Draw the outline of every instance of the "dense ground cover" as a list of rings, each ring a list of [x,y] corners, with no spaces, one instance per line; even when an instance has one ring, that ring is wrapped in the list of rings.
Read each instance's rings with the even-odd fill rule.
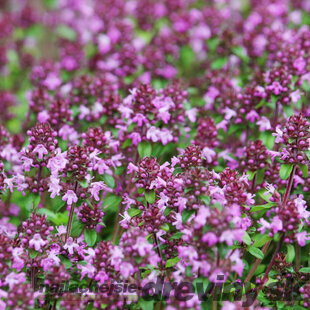
[[[225,309],[308,309],[310,305],[309,163],[310,153],[309,95],[310,85],[310,6],[308,0],[219,0],[215,1],[165,0],[44,0],[2,0],[0,4],[0,251],[0,309]]]

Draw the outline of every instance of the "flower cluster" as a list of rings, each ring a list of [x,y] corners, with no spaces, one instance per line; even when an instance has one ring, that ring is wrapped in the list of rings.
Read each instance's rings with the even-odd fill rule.
[[[310,212],[309,208],[310,110],[308,95],[310,88],[310,31],[308,18],[310,7],[306,0],[250,0],[246,1],[150,0],[74,0],[14,1],[2,0],[0,4],[0,198],[0,309],[216,309],[308,309],[310,302],[309,274]],[[169,289],[169,296],[161,296],[147,287],[163,280]],[[235,286],[227,300],[219,288]],[[239,292],[245,292],[251,304],[243,305]],[[75,287],[95,289],[79,294],[71,288]],[[203,284],[202,295],[198,284]]]

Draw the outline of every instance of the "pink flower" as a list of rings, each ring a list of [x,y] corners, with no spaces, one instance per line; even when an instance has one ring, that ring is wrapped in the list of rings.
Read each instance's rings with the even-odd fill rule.
[[[290,94],[290,99],[291,97],[292,102],[296,104],[301,98],[301,94],[299,89],[295,91]]]
[[[48,242],[49,241],[45,241],[40,237],[42,236],[38,233],[37,232],[29,242],[29,246],[30,248],[34,248],[37,251],[41,251],[41,247],[47,244]]]
[[[12,272],[8,274],[5,279],[5,284],[7,284],[11,290],[14,286],[14,285],[26,282],[26,274],[24,272],[20,273],[19,273]]]
[[[185,112],[186,116],[187,116],[191,123],[192,122],[196,122],[198,109],[197,108],[193,108],[189,110],[186,110]]]
[[[218,239],[215,233],[211,232],[207,232],[209,233],[205,233],[202,237],[202,241],[205,242],[211,247],[218,242]]]
[[[212,149],[208,147],[204,147],[202,151],[202,155],[207,161],[207,163],[212,163],[213,159],[216,155],[216,152]]]
[[[51,192],[51,198],[54,198],[59,195],[60,191],[62,188],[59,183],[61,183],[60,182],[59,178],[56,177],[52,175],[51,174],[50,181],[48,184],[49,187],[48,192]]]
[[[63,247],[64,249],[68,250],[69,254],[71,254],[71,255],[76,251],[78,250],[79,246],[78,244],[74,242],[72,237],[69,237],[67,241]]]
[[[43,159],[43,155],[47,155],[48,153],[47,149],[41,144],[39,144],[34,148],[33,153],[37,153],[38,154],[38,158],[42,160]]]
[[[67,201],[67,203],[68,205],[72,205],[72,203],[76,203],[78,200],[78,198],[73,190],[68,190],[66,194],[64,195],[62,199],[63,201]]]
[[[138,237],[136,242],[133,246],[133,249],[137,250],[140,256],[145,256],[151,252],[153,247],[146,239],[147,238],[140,236],[142,237]]]
[[[100,191],[103,190],[111,192],[111,189],[102,181],[98,181],[100,182],[95,182],[91,183],[90,188],[90,192],[92,196],[97,201],[99,201],[100,200],[99,195]]]
[[[143,123],[147,124],[148,122],[146,118],[143,114],[139,113],[138,114],[134,114],[136,115],[132,118],[132,122],[138,123],[137,124],[140,128],[143,124]]]
[[[22,156],[21,159],[23,162],[22,166],[25,171],[30,171],[31,166],[32,168],[33,161],[32,159],[24,156]]]
[[[129,174],[130,173],[137,172],[138,171],[138,167],[132,163],[129,163],[127,169]]]
[[[267,130],[271,129],[271,125],[269,119],[268,119],[264,116],[262,116],[258,122],[257,120],[257,125],[259,125],[259,129],[262,133],[263,132]]]
[[[230,257],[231,262],[233,263],[231,270],[234,271],[241,277],[244,269],[245,265],[241,258],[240,257],[240,251],[237,249]]]
[[[159,137],[158,136],[160,132],[160,130],[154,126],[153,126],[149,128],[146,135],[147,139],[151,140],[153,142],[157,142],[159,141]]]
[[[304,246],[306,245],[306,241],[309,240],[310,240],[310,237],[307,236],[307,232],[306,231],[302,231],[304,232],[296,233],[295,236],[297,241],[299,245],[303,247]]]
[[[293,64],[293,67],[299,71],[303,71],[303,70],[306,66],[306,62],[303,57],[300,57],[296,59]]]
[[[128,136],[131,140],[132,138],[132,144],[136,146],[141,142],[141,136],[140,134],[136,132],[133,132],[128,135]]]
[[[57,149],[56,152],[57,155],[49,159],[47,166],[51,171],[51,174],[56,175],[54,174],[58,174],[58,172],[63,170],[65,168],[68,161],[66,158],[67,152],[63,152],[62,154],[60,149]]]
[[[124,257],[123,251],[121,247],[119,246],[115,246],[111,249],[110,253],[110,257],[111,265],[114,266],[119,266],[122,261]]]
[[[282,231],[283,229],[283,224],[281,220],[278,216],[275,216],[272,220],[272,221],[270,225],[270,227],[273,232],[273,233],[277,233],[278,231]]]
[[[272,135],[276,137],[275,142],[276,143],[281,143],[282,141],[283,132],[277,125],[276,129],[276,133],[272,133]]]
[[[134,273],[134,268],[132,264],[128,262],[122,262],[120,265],[119,270],[121,275],[126,279]]]
[[[199,209],[197,216],[194,219],[195,225],[195,229],[198,229],[204,226],[206,223],[207,218],[211,215],[210,210],[208,207],[204,206],[200,206]]]
[[[42,123],[44,123],[48,121],[50,117],[48,111],[44,110],[42,112],[38,113],[38,117],[37,117],[39,122]]]
[[[160,198],[157,202],[158,208],[162,211],[164,211],[166,207],[169,200],[169,197],[167,196],[162,192],[160,192]]]
[[[256,111],[254,110],[252,110],[247,114],[246,119],[253,123],[254,122],[260,118]]]
[[[54,72],[50,72],[47,76],[45,80],[43,81],[43,85],[44,85],[50,90],[54,90],[59,86],[61,85],[61,80]]]

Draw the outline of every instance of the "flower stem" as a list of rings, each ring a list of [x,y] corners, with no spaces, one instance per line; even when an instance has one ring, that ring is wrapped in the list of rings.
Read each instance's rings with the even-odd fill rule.
[[[294,165],[290,175],[289,178],[286,190],[283,198],[282,207],[286,204],[290,194],[292,187],[295,174],[296,170],[296,166]],[[256,270],[260,264],[262,260],[257,258],[250,272],[246,278],[245,281],[245,283],[249,282],[254,274]],[[264,254],[266,253],[268,249],[271,242],[272,241],[268,241],[264,246],[262,250]],[[282,245],[281,243],[280,247]],[[275,254],[277,254],[276,251]],[[272,267],[271,265],[270,269]],[[279,243],[278,246],[280,243],[279,241]]]
[[[285,194],[284,195],[282,206],[282,207],[285,206],[286,203],[289,197],[292,187],[295,174],[296,170],[296,165],[294,165],[290,175],[289,178]]]

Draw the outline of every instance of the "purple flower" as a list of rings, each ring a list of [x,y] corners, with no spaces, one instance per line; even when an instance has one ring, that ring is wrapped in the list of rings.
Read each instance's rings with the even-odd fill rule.
[[[43,159],[43,155],[47,155],[48,153],[47,149],[41,144],[39,144],[34,148],[33,153],[37,153],[38,154],[38,158],[42,160]]]
[[[95,182],[91,183],[89,189],[92,196],[96,201],[98,201],[100,200],[99,195],[100,191],[104,190],[105,191],[111,192],[112,190],[102,181],[98,181],[100,182]]]
[[[42,239],[40,234],[39,233],[35,233],[37,234],[34,234],[33,238],[29,241],[29,246],[30,248],[34,248],[37,251],[41,251],[41,247],[47,244],[48,243],[45,239],[45,241]]]
[[[72,203],[76,203],[78,200],[78,198],[73,190],[68,190],[66,194],[63,196],[62,200],[67,202],[68,205],[72,205]]]

